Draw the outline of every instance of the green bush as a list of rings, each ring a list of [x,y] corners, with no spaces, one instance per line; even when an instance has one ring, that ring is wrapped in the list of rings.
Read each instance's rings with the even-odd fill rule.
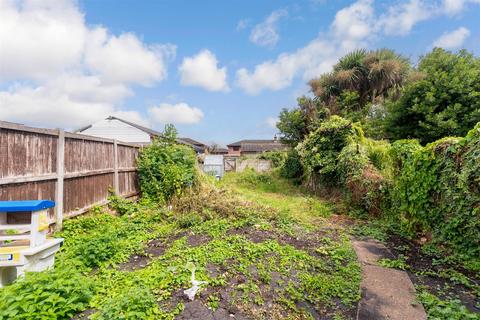
[[[99,266],[101,263],[106,261],[113,257],[118,251],[118,237],[116,233],[112,231],[108,233],[95,235],[94,237],[88,236],[77,244],[75,251],[78,258],[82,261],[85,266],[90,268]]]
[[[398,145],[394,147],[395,151],[403,162],[400,174],[396,180],[392,196],[394,215],[398,216],[411,232],[430,232],[437,241],[446,242],[458,249],[462,254],[472,257],[480,257],[480,127],[480,123],[463,138],[445,138],[432,143],[423,148],[417,148],[410,143],[409,148],[413,149],[413,153],[409,156],[402,156],[398,148],[409,144]]]
[[[420,140],[422,144],[428,143],[447,136],[464,136],[480,119],[480,58],[464,50],[454,53],[439,48],[435,49],[420,59],[418,70],[423,74],[421,78],[405,87],[398,101],[387,104],[388,113],[386,130],[393,139],[416,138]]]
[[[270,160],[273,168],[277,168],[282,166],[287,156],[287,152],[283,151],[266,151],[261,154],[259,158],[262,159],[266,160]]]
[[[380,216],[384,208],[387,204],[388,195],[388,191],[390,183],[381,170],[388,171],[389,168],[384,165],[389,163],[388,158],[386,154],[388,149],[384,143],[377,145],[374,142],[362,139],[358,141],[353,141],[343,148],[338,157],[337,168],[340,181],[346,193],[351,204],[355,207],[376,216]]]
[[[414,153],[422,148],[418,140],[412,140],[405,139],[403,140],[398,140],[392,143],[390,150],[390,156],[392,160],[392,169],[395,176],[401,173],[402,170],[405,163],[409,161],[412,157]]]
[[[304,173],[304,169],[299,155],[297,149],[292,149],[288,151],[288,152],[285,160],[283,164],[280,168],[280,175],[285,178],[292,180],[295,184],[300,184]]]
[[[0,290],[0,319],[5,320],[57,319],[70,319],[77,313],[86,309],[92,296],[93,286],[89,279],[79,274],[76,270],[57,266],[56,270],[33,273],[27,273],[25,278],[17,280],[15,283]]]
[[[304,141],[296,147],[307,174],[319,177],[321,183],[328,185],[334,185],[338,184],[337,163],[338,156],[342,149],[347,145],[349,141],[355,134],[355,130],[351,122],[338,116],[334,116],[322,123],[318,129],[308,135]]]
[[[141,192],[143,197],[162,202],[170,200],[172,196],[180,194],[185,187],[192,186],[196,181],[196,156],[194,151],[190,147],[177,144],[172,139],[157,139],[152,142],[152,144],[142,150],[137,161]]]

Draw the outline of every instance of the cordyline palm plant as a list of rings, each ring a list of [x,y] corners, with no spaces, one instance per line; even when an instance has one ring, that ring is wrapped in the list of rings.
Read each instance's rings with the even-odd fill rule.
[[[369,102],[373,103],[380,99],[384,99],[393,94],[397,93],[406,81],[410,71],[410,65],[409,60],[389,49],[381,49],[374,51],[368,51],[362,49],[354,51],[341,58],[334,67],[332,72],[324,74],[318,78],[310,81],[310,85],[313,92],[317,98],[330,108],[334,114],[337,107],[337,100],[344,91],[357,92],[359,99],[359,105],[361,109]]]

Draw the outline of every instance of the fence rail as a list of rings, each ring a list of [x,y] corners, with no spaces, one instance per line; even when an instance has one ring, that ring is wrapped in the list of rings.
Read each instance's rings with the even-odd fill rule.
[[[33,128],[21,125],[0,121],[0,200],[50,199],[56,202],[55,210],[50,212],[51,221],[61,228],[63,219],[84,213],[93,206],[106,203],[108,195],[108,189],[112,188],[120,195],[124,197],[136,196],[139,192],[136,164],[136,160],[139,150],[139,146],[113,140],[66,132],[58,130]]]

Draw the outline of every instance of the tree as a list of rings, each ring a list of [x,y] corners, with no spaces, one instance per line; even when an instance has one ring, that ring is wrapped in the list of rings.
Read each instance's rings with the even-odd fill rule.
[[[162,138],[170,142],[175,142],[178,135],[178,132],[176,128],[173,124],[166,124],[164,128],[164,130]]]
[[[398,91],[404,84],[408,78],[410,67],[409,60],[391,50],[387,49],[380,49],[375,51],[357,50],[350,53],[343,57],[339,61],[334,67],[332,72],[321,75],[320,77],[309,82],[312,91],[318,99],[328,107],[332,114],[339,114],[344,115],[349,112],[356,111],[361,111],[365,109],[369,103],[374,103],[385,100],[388,97],[395,96]],[[345,98],[355,98],[354,104],[344,104]]]
[[[292,146],[295,146],[302,141],[304,137],[318,126],[318,122],[326,118],[327,113],[320,102],[305,96],[297,98],[298,108],[290,110],[283,108],[279,116],[279,121],[276,126],[280,130],[282,142]]]
[[[302,143],[298,145],[296,149],[300,157],[303,166],[307,174],[319,177],[322,184],[329,185],[333,185],[338,183],[337,163],[339,154],[348,143],[350,138],[356,134],[356,129],[351,121],[345,119],[335,115],[325,121],[314,131],[309,134]]]
[[[480,121],[480,59],[464,50],[454,53],[439,48],[435,49],[420,60],[418,70],[423,74],[423,78],[405,87],[399,100],[388,104],[387,131],[392,139],[416,138],[425,144],[446,136],[463,136]]]
[[[297,108],[289,111],[286,107],[280,113],[278,122],[276,127],[280,130],[281,136],[281,140],[282,142],[292,146],[296,146],[300,142],[302,141],[307,132],[305,120],[300,109]]]

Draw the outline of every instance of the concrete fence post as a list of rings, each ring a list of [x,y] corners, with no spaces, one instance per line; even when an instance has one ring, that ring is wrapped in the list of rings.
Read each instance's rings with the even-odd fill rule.
[[[57,154],[57,177],[55,193],[55,215],[56,229],[61,231],[63,223],[63,215],[64,193],[64,189],[65,161],[65,133],[63,129],[58,129]]]

